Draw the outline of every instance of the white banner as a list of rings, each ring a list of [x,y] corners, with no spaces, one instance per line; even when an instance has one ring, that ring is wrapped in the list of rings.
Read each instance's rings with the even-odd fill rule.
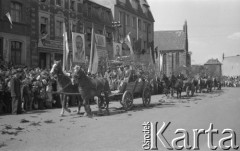
[[[76,62],[81,63],[85,62],[85,43],[84,34],[76,33],[73,32],[72,35],[72,41],[73,57],[73,62]]]
[[[113,57],[116,58],[122,56],[122,44],[120,43],[113,42],[113,51],[114,49],[113,53],[114,51]]]
[[[95,35],[96,43],[97,47],[106,47],[106,39],[104,35],[96,34]]]

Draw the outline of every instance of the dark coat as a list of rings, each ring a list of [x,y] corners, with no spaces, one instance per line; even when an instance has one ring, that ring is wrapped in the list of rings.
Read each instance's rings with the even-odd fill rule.
[[[11,97],[21,97],[21,86],[20,88],[21,84],[21,83],[19,79],[14,77],[14,78],[11,79],[10,83],[10,87]]]

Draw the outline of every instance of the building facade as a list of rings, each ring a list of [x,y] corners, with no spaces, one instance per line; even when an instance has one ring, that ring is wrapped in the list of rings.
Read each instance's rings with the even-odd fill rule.
[[[222,72],[223,76],[240,76],[240,55],[235,55],[237,56],[231,56],[223,57],[222,66]]]
[[[220,81],[222,74],[222,65],[218,59],[209,59],[204,65],[204,66],[206,70],[206,75],[212,77],[217,77]]]
[[[134,52],[138,58],[139,59],[146,58],[142,60],[145,61],[149,62],[149,54],[150,52],[148,48],[153,44],[154,36],[154,19],[149,6],[146,0],[95,0],[95,2],[110,8],[113,14],[113,18],[115,22],[120,22],[121,26],[115,28],[114,37],[113,36],[114,41],[121,42],[123,42],[124,39],[129,32]],[[123,44],[123,55],[128,55],[130,54],[130,50],[127,46]],[[137,47],[135,44],[136,42],[138,45]],[[137,41],[140,40],[139,44]]]
[[[91,37],[92,27],[94,24],[94,30],[95,34],[103,35],[106,37],[104,46],[102,48],[98,47],[98,56],[101,58],[107,58],[112,55],[113,43],[112,38],[113,28],[112,26],[113,16],[110,8],[108,8],[98,3],[96,3],[96,0],[85,0],[87,1],[83,1],[83,14],[84,22],[83,20],[84,28],[84,32],[86,35],[86,39],[85,41],[86,45],[85,50],[86,48],[86,57],[90,58],[91,41]]]
[[[81,20],[82,16],[82,8],[83,2],[78,0],[68,0],[70,1],[62,0],[40,0],[38,1],[33,1],[31,5],[33,6],[31,11],[33,11],[31,21],[31,28],[32,32],[31,36],[32,66],[38,66],[41,68],[45,68],[49,69],[54,60],[62,60],[63,56],[63,24],[65,23],[66,30],[68,34],[69,46],[70,52],[72,47],[71,40],[71,32],[78,32],[78,33],[82,32],[83,20]]]
[[[163,55],[162,68],[162,73],[168,76],[171,76],[172,74],[177,75],[181,72],[183,74],[187,74],[187,72],[186,68],[190,67],[191,65],[191,54],[188,49],[188,30],[187,23],[186,21],[183,27],[183,30],[169,31],[155,31],[154,40],[155,48],[159,49],[158,50],[158,53],[160,53]]]
[[[7,62],[10,62],[15,65],[30,65],[30,53],[30,29],[29,31],[30,25],[30,18],[31,10],[30,1],[28,0],[9,0],[7,1],[4,0],[0,1],[0,60],[3,60]],[[8,13],[11,15],[11,19],[13,24],[11,25],[9,20],[6,14]]]

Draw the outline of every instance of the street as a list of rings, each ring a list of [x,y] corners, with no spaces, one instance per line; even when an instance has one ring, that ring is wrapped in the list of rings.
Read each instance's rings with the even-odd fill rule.
[[[32,111],[25,114],[17,115],[6,115],[0,116],[0,150],[5,151],[40,151],[44,150],[49,151],[99,151],[137,151],[142,150],[143,140],[143,128],[142,124],[145,122],[159,122],[159,128],[164,121],[166,123],[171,122],[164,135],[169,142],[174,138],[181,136],[175,133],[176,129],[183,128],[189,133],[190,146],[193,142],[193,129],[209,129],[210,123],[212,123],[214,129],[218,129],[219,133],[213,135],[213,144],[219,148],[218,143],[220,139],[230,134],[222,134],[223,129],[229,128],[236,132],[236,144],[240,146],[240,88],[224,88],[221,90],[215,90],[211,93],[197,93],[194,97],[186,98],[183,92],[183,99],[169,98],[163,95],[158,95],[152,96],[151,106],[147,108],[142,107],[142,99],[134,99],[134,106],[132,110],[127,112],[122,110],[119,102],[110,102],[110,116],[94,116],[91,118],[84,117],[81,115],[77,115],[77,107],[71,107],[72,113],[70,114],[65,112],[65,117],[60,117],[60,109],[53,109]],[[207,145],[207,134],[201,134],[199,140],[199,149],[205,151],[210,150]],[[158,143],[158,150],[166,150],[159,140]],[[97,111],[96,105],[90,106],[94,112]],[[182,141],[178,143],[182,146]]]

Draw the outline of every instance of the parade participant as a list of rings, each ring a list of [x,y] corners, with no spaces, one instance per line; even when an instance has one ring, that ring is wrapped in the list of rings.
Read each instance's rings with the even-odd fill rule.
[[[21,94],[22,100],[22,109],[23,111],[27,110],[31,110],[30,92],[29,83],[29,79],[25,78],[22,82]]]
[[[110,82],[110,69],[109,66],[106,72],[105,71],[104,78],[105,78],[109,81],[107,82]]]
[[[20,74],[15,70],[12,72],[13,76],[13,77],[10,82],[10,88],[12,100],[12,114],[21,114],[21,91],[20,87],[21,83],[19,79]]]

